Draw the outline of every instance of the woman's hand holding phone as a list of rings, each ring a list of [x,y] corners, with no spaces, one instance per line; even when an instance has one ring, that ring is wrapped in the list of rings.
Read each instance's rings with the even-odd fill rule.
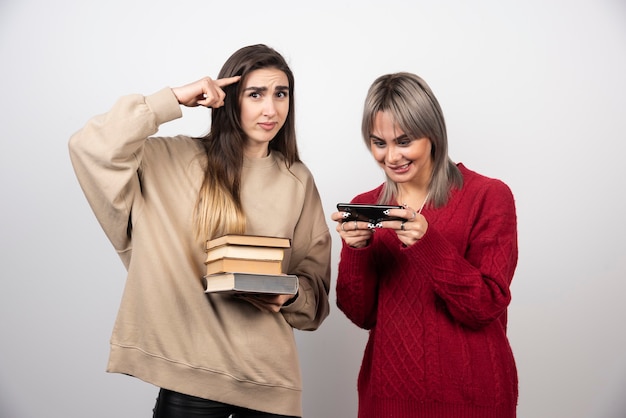
[[[359,204],[348,203],[340,203],[336,205],[339,212],[332,213],[331,218],[338,223],[336,229],[344,241],[352,247],[359,248],[367,246],[376,228],[383,228],[394,229],[404,245],[409,246],[413,244],[423,237],[428,227],[428,223],[422,215],[409,207],[393,205]]]

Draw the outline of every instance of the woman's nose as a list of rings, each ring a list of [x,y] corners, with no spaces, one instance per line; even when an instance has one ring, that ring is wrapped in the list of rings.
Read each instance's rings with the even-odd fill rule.
[[[396,162],[400,160],[402,156],[401,151],[398,147],[392,145],[387,147],[387,161],[391,163],[392,163]]]
[[[265,116],[273,116],[276,112],[276,107],[272,98],[268,98],[265,102],[264,105],[263,112]]]

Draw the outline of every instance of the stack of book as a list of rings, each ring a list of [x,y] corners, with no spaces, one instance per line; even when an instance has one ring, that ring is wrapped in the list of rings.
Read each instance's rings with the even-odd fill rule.
[[[244,292],[282,294],[296,294],[298,287],[298,276],[282,274],[282,266],[285,250],[291,246],[288,238],[246,235],[235,235],[231,234],[207,241],[206,249],[207,255],[205,262],[206,268],[206,274],[203,280],[206,292]]]

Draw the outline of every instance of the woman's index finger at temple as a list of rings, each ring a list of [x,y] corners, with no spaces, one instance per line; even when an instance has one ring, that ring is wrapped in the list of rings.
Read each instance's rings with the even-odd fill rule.
[[[241,76],[234,76],[232,77],[224,78],[215,80],[216,84],[220,87],[223,87],[237,82],[240,80]]]

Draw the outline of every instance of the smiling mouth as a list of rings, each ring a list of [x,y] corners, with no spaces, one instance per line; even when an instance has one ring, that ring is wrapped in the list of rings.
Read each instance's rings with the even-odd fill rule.
[[[387,165],[388,168],[394,171],[403,171],[407,169],[411,163],[407,163],[402,165],[397,165],[391,166]]]

